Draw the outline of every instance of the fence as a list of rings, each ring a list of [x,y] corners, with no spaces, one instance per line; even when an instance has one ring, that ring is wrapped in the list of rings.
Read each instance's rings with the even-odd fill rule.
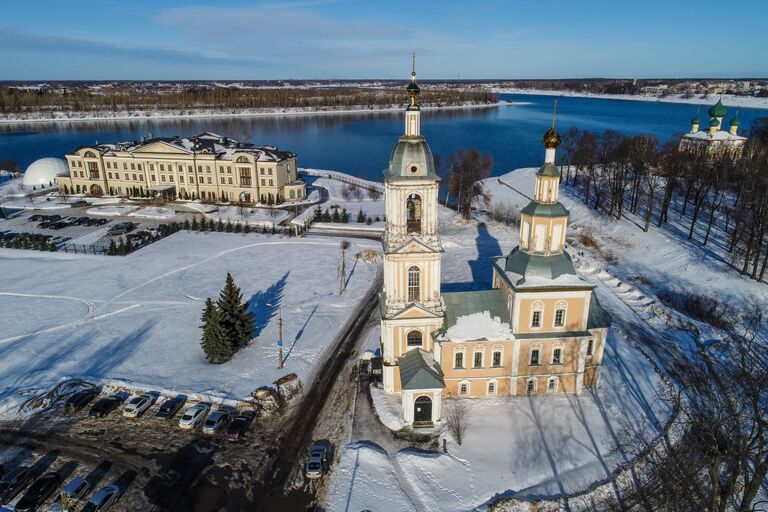
[[[108,250],[108,245],[98,244],[76,244],[63,242],[57,245],[57,251],[62,251],[68,253],[102,255],[106,255]]]
[[[310,176],[321,177],[346,183],[368,190],[369,189],[373,189],[381,193],[384,193],[384,185],[380,183],[364,180],[340,173],[307,169],[303,169],[298,172]]]

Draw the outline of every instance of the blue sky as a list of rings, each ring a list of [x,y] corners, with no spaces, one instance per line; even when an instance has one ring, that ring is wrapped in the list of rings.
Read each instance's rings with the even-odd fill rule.
[[[539,0],[500,1],[403,0],[297,0],[282,2],[139,0],[106,1],[60,0],[25,0],[0,3],[0,80],[71,79],[178,79],[401,78],[408,73],[410,52],[416,50],[420,78],[560,78],[583,77],[768,77],[768,0],[711,1]]]

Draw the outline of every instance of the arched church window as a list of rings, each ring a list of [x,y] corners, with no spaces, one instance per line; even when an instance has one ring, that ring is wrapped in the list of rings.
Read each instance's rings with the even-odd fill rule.
[[[409,347],[414,346],[422,347],[422,333],[417,330],[412,330],[407,335],[407,344]]]
[[[406,203],[407,215],[407,233],[421,233],[422,203],[420,196],[416,194],[411,194],[408,198]]]
[[[420,270],[418,266],[413,266],[408,269],[407,275],[408,283],[408,302],[418,301],[420,298]]]

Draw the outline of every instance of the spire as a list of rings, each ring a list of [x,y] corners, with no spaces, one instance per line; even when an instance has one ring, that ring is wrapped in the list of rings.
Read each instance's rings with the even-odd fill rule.
[[[420,89],[416,81],[415,60],[417,55],[413,51],[412,58],[412,68],[411,79],[406,89],[409,99],[409,103],[408,110],[418,110],[417,98],[420,92]]]

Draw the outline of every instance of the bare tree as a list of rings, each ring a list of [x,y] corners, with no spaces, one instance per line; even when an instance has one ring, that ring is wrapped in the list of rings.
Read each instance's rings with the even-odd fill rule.
[[[381,197],[381,193],[378,188],[372,186],[367,189],[367,194],[369,199],[373,200],[377,200]]]
[[[468,405],[464,399],[449,399],[444,402],[443,407],[443,415],[448,429],[457,444],[461,445],[468,427],[469,411]]]
[[[460,212],[465,219],[469,219],[473,204],[479,200],[486,204],[490,201],[490,196],[484,189],[481,181],[488,177],[493,166],[493,156],[489,153],[483,156],[476,148],[466,150],[461,149],[452,153],[449,158],[450,173],[448,177],[448,188],[449,194],[456,198],[456,203]]]

